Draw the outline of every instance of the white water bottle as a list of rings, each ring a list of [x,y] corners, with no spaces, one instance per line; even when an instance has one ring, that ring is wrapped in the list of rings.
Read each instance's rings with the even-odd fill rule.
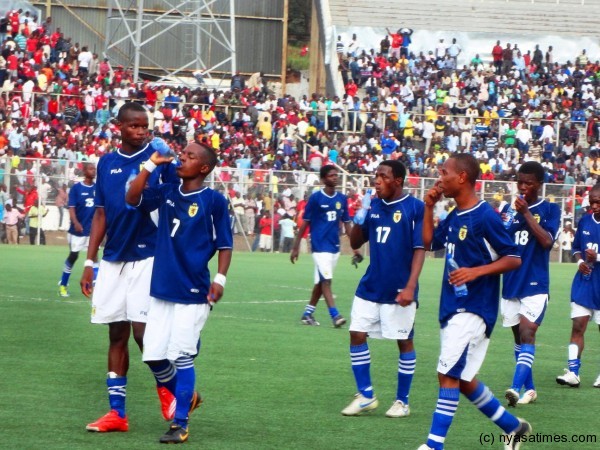
[[[361,207],[356,213],[353,220],[355,224],[359,225],[363,224],[366,218],[368,211],[370,207],[372,195],[372,190],[368,189],[362,199]]]

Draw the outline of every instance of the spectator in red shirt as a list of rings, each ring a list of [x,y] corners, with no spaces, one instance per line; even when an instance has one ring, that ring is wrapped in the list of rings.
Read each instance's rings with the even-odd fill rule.
[[[267,252],[271,250],[272,246],[272,228],[273,222],[269,210],[265,210],[264,214],[261,218],[259,222],[260,234],[259,243],[259,247],[262,252]]]

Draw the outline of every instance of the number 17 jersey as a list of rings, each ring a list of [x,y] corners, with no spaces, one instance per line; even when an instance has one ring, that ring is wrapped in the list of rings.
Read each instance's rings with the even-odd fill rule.
[[[376,198],[372,200],[371,208],[362,227],[363,236],[369,241],[370,257],[370,263],[356,290],[357,297],[374,302],[393,304],[397,295],[406,285],[410,277],[414,249],[424,249],[422,238],[422,229],[424,210],[424,203],[407,194],[399,199],[389,202]],[[414,300],[418,299],[418,284],[414,294]]]

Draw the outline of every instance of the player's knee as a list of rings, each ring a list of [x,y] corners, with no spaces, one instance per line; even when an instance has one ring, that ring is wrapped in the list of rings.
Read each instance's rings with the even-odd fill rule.
[[[74,265],[78,258],[78,252],[70,252],[67,259],[67,262],[72,266]]]
[[[355,346],[364,344],[367,340],[367,333],[355,331],[350,331],[350,342],[352,346]]]

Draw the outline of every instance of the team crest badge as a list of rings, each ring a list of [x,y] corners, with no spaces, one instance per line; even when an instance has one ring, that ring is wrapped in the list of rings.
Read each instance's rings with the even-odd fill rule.
[[[341,209],[341,204],[340,202],[336,202],[335,206],[337,210]]]
[[[539,214],[534,214],[533,217],[536,221],[537,223],[541,223],[540,222],[541,219]]]
[[[190,217],[194,217],[197,213],[198,211],[198,207],[197,203],[193,203],[193,204],[189,206],[188,213],[188,214]]]
[[[467,227],[468,226],[464,225],[460,228],[459,233],[459,235],[458,236],[461,241],[465,239],[467,235]]]
[[[402,214],[400,211],[395,211],[393,215],[393,220],[396,224],[397,223],[401,220]]]

